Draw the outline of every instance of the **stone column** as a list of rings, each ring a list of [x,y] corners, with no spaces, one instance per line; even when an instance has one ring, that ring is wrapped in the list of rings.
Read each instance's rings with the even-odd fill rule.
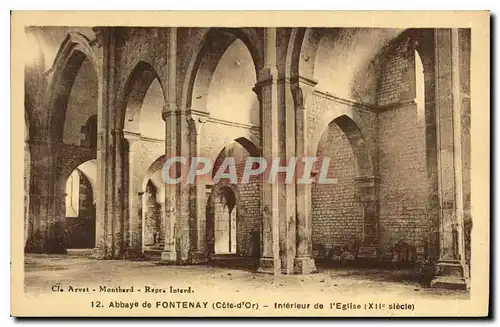
[[[191,245],[191,238],[190,232],[191,228],[190,223],[190,186],[187,181],[190,159],[190,137],[187,112],[186,108],[181,108],[177,113],[177,121],[178,127],[177,132],[179,142],[178,143],[179,148],[177,153],[182,157],[186,159],[186,165],[179,164],[178,169],[178,173],[182,178],[181,182],[177,184],[177,209],[176,234],[177,260],[179,264],[186,264],[190,263],[189,256]]]
[[[126,232],[128,233],[124,219],[126,210],[129,209],[124,207],[125,186],[124,180],[125,174],[124,155],[124,143],[125,141],[123,131],[119,130],[113,130],[112,132],[114,139],[115,150],[114,181],[113,189],[114,195],[113,202],[114,206],[112,230],[113,236],[113,258],[122,258],[125,253],[126,245]]]
[[[30,176],[32,161],[30,155],[30,150],[29,139],[27,138],[28,132],[27,128],[25,123],[25,130],[24,153],[24,189],[23,187],[24,195],[24,245],[26,246],[28,240],[33,233],[32,229],[33,225],[31,222],[29,214],[30,212],[30,207],[29,203],[30,197]]]
[[[52,142],[45,140],[42,141],[34,140],[29,143],[31,155],[30,189],[29,216],[30,232],[25,247],[25,252],[30,253],[55,253],[62,254],[66,253],[66,248],[64,240],[64,217],[58,216],[58,207],[62,201],[56,197],[61,197],[64,202],[64,193],[60,194],[60,183],[58,169],[57,143]]]
[[[128,160],[128,242],[127,257],[138,257],[142,256],[142,216],[139,211],[139,208],[143,205],[138,201],[142,201],[140,198],[138,185],[137,166],[136,161],[139,145],[140,136],[137,134],[127,133],[125,136],[129,145]]]
[[[206,188],[206,178],[201,177],[190,186],[189,206],[190,212],[190,238],[191,242],[189,256],[189,263],[194,264],[204,263],[208,260],[206,242],[206,216],[205,212],[206,200],[205,196]],[[190,110],[187,116],[190,132],[190,148],[191,158],[204,155],[200,152],[201,134],[202,127],[209,113]]]
[[[214,206],[214,199],[212,195],[213,189],[213,185],[205,185],[205,199],[206,199],[205,203],[206,207],[205,212],[205,217],[206,219],[206,211],[209,210],[212,212],[212,217],[211,225],[209,225],[205,219],[205,226],[206,233],[205,231],[206,246],[207,256],[214,254],[214,214],[213,210]],[[209,198],[211,200],[209,204],[208,202]]]
[[[265,60],[264,67],[259,73],[257,84],[254,89],[259,98],[261,118],[261,132],[263,155],[265,160],[270,164],[274,158],[278,157],[279,153],[279,129],[277,79],[278,80],[276,64],[276,28],[265,28]],[[281,266],[279,250],[279,203],[278,184],[271,184],[265,179],[262,184],[261,200],[262,212],[262,250],[258,271],[264,273],[281,274]]]
[[[376,259],[379,246],[378,244],[379,236],[379,184],[380,180],[378,177],[370,176],[362,176],[356,178],[359,200],[363,206],[363,239],[358,254],[358,258]]]
[[[169,28],[169,34],[167,48],[168,76],[168,81],[166,99],[166,104],[163,109],[162,116],[165,123],[165,151],[167,159],[177,155],[178,124],[177,119],[176,84],[176,62],[177,40],[177,32],[176,28]],[[165,239],[164,250],[161,254],[160,262],[163,264],[173,264],[177,262],[177,255],[174,231],[177,217],[177,204],[178,200],[177,191],[177,185],[173,184],[165,184],[165,209],[164,213],[165,229]],[[177,173],[177,169],[172,169],[169,171]]]
[[[142,255],[144,240],[144,227],[143,206],[143,196],[144,192],[141,191],[137,193],[137,213],[139,221],[138,223],[139,227],[138,233],[139,235],[140,243],[138,246],[140,250]]]
[[[190,239],[189,212],[189,186],[186,182],[190,152],[189,129],[187,115],[187,108],[179,108],[177,104],[176,88],[177,82],[176,76],[177,36],[177,28],[169,28],[168,59],[168,94],[166,98],[170,118],[167,124],[170,128],[170,132],[167,132],[167,142],[176,142],[171,144],[167,145],[167,156],[180,156],[186,160],[186,164],[178,163],[175,167],[175,173],[177,177],[181,177],[181,182],[171,186],[170,192],[175,192],[175,200],[169,197],[171,203],[166,205],[167,210],[170,214],[167,216],[171,221],[164,220],[167,227],[165,247],[170,246],[169,251],[172,250],[171,245],[173,241],[176,262],[179,264],[184,264],[189,262]],[[168,141],[169,136],[174,138]],[[167,242],[167,237],[171,238]],[[175,207],[174,211],[171,210]]]
[[[165,184],[165,210],[164,214],[165,228],[165,237],[164,250],[161,255],[161,262],[165,264],[171,264],[176,262],[177,256],[175,246],[175,238],[174,231],[176,220],[177,186],[173,184]],[[165,150],[167,159],[176,155],[177,151],[176,142],[177,144],[177,126],[174,112],[170,106],[165,106],[163,114],[163,119],[165,120],[166,128]],[[170,172],[176,171],[175,169],[171,169]],[[170,176],[173,178],[177,176]]]
[[[114,128],[116,119],[114,93],[115,95],[115,52],[116,48],[115,41],[115,28],[107,27],[105,28],[96,28],[95,30],[102,53],[102,80],[100,84],[98,103],[98,128],[97,151],[97,187],[96,222],[96,246],[94,250],[94,255],[99,259],[113,258],[120,255],[120,250],[114,248],[121,243],[115,239],[114,234],[116,230],[115,222],[119,217],[115,210],[121,210],[121,206],[115,202],[116,196],[120,196],[120,192],[116,192],[116,178],[117,164],[121,165],[121,157],[116,160],[116,155],[121,152],[117,149],[116,141],[121,140],[121,135],[117,135]]]
[[[294,272],[300,274],[307,274],[316,271],[315,262],[312,256],[312,230],[311,183],[297,183],[296,188],[296,256],[294,262]],[[313,89],[317,82],[310,79],[298,77],[297,79],[292,81],[292,91],[294,95],[295,103],[295,127],[296,155],[299,161],[310,156],[308,148],[307,108],[312,105],[311,101]],[[297,176],[297,178],[302,178],[302,176]]]
[[[462,151],[461,130],[461,109],[462,101],[460,92],[459,75],[459,42],[458,29],[436,29],[436,81],[437,85],[436,92],[437,142],[438,146],[438,173],[439,215],[439,258],[436,269],[436,276],[430,285],[438,287],[459,288],[464,289],[468,287],[468,271],[465,262],[465,255],[463,221]]]

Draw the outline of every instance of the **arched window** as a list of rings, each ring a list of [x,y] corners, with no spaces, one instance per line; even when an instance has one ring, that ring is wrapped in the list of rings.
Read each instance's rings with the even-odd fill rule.
[[[419,122],[424,121],[425,117],[425,87],[424,70],[422,61],[420,56],[415,49],[415,78],[416,92],[415,101],[417,105],[417,117]]]

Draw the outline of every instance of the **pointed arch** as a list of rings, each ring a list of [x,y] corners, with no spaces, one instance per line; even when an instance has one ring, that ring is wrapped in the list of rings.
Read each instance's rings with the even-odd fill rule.
[[[230,140],[223,145],[222,148],[220,148],[212,153],[210,157],[211,162],[215,165],[215,163],[217,159],[221,153],[226,147],[235,142],[240,145],[248,152],[250,156],[255,157],[259,157],[261,156],[261,152],[259,148],[249,139],[245,137],[237,137],[237,138]]]
[[[201,85],[208,90],[213,73],[218,62],[226,50],[236,39],[240,39],[246,46],[252,57],[254,64],[256,76],[263,67],[263,61],[262,48],[259,36],[254,29],[248,28],[210,28],[204,34],[199,43],[193,46],[189,55],[189,61],[187,67],[181,94],[181,106],[184,108],[191,108],[194,87],[197,76],[199,76]]]
[[[354,110],[345,110],[340,112],[327,112],[323,118],[323,124],[319,130],[322,131],[320,135],[320,139],[329,127],[330,124],[335,123],[340,128],[347,138],[355,156],[356,160],[356,166],[358,177],[363,177],[374,176],[374,155],[364,135],[363,130],[366,130],[364,123]],[[319,138],[317,144],[313,144],[316,154],[319,144]]]
[[[296,79],[300,76],[312,79],[314,75],[314,63],[320,39],[320,34],[318,29],[310,28],[294,28],[292,31],[287,52],[286,74],[292,79]]]
[[[162,171],[163,166],[167,159],[166,155],[162,155],[155,160],[155,161],[150,164],[145,174],[144,175],[141,188],[141,192],[145,191],[148,182],[152,182],[153,184],[155,183],[151,180],[153,176],[153,175],[159,171]]]
[[[139,126],[139,117],[143,103],[147,92],[155,80],[157,80],[162,90],[162,94],[164,94],[164,88],[157,72],[152,65],[144,61],[139,61],[132,70],[129,75],[123,89],[118,98],[118,109],[117,129],[125,129],[130,132],[138,132]],[[129,117],[130,122],[125,119]]]
[[[76,33],[70,32],[66,37],[62,43],[56,56],[51,71],[53,76],[48,89],[46,101],[46,105],[49,111],[48,131],[50,139],[56,141],[62,141],[64,124],[69,96],[74,82],[80,68],[84,60],[87,59],[91,62],[97,77],[98,89],[98,106],[100,105],[102,94],[102,84],[101,86],[102,77],[101,60],[94,50],[93,46],[97,40],[90,40],[81,33]]]
[[[292,82],[297,82],[298,78],[313,81],[317,89],[351,101],[370,106],[375,105],[378,81],[377,72],[383,63],[384,55],[395,39],[399,39],[401,34],[405,34],[406,30],[393,28],[381,29],[357,28],[297,28],[292,31],[287,50],[287,57],[286,72]],[[349,65],[342,65],[344,61],[349,61]]]

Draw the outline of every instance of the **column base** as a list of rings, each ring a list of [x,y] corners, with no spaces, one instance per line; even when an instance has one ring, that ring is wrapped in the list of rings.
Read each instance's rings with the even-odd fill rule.
[[[24,251],[26,253],[32,253],[55,254],[67,254],[67,250],[65,246],[61,240],[56,238],[52,239],[44,240],[40,238],[36,239],[35,237],[30,237],[25,244]]]
[[[43,245],[29,238],[25,244],[24,251],[26,253],[33,253],[37,254],[44,253],[43,250]]]
[[[431,282],[430,286],[433,288],[456,289],[454,290],[468,290],[469,288],[468,282],[465,278],[461,278],[456,276],[436,276]]]
[[[451,260],[449,261],[439,261],[436,266],[436,274],[434,278],[431,282],[431,287],[453,289],[469,290],[468,270],[463,262]]]
[[[102,260],[106,259],[110,259],[111,257],[108,253],[107,255],[105,249],[99,247],[95,247],[93,250],[92,258],[95,259]]]
[[[294,259],[296,258],[282,258],[281,263],[281,274],[286,275],[291,275],[295,274],[294,269]]]
[[[206,252],[198,251],[191,251],[193,252],[189,252],[188,260],[190,264],[195,264],[193,265],[200,264],[206,264],[208,261],[208,257]]]
[[[313,258],[306,256],[308,257],[296,257],[294,260],[294,270],[295,274],[309,274],[318,272],[318,271],[315,265],[315,261]]]
[[[143,253],[141,249],[137,249],[130,248],[126,249],[124,256],[125,259],[133,259],[131,260],[145,259],[146,257],[144,253]]]
[[[177,256],[175,252],[167,251],[169,252],[165,251],[161,253],[161,255],[159,263],[162,265],[173,265],[177,264]]]
[[[260,258],[259,263],[259,267],[257,271],[259,273],[271,274],[275,275],[279,275],[281,274],[280,259],[268,258]]]

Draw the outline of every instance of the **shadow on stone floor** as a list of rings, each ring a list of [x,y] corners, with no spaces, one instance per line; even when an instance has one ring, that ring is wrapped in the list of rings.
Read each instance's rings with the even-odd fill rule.
[[[316,264],[319,272],[340,277],[345,277],[360,280],[368,280],[380,282],[392,282],[418,285],[422,287],[428,287],[430,281],[427,276],[423,276],[421,268],[417,264],[413,265],[404,265],[400,267],[385,263],[360,261],[347,262],[317,261]]]

